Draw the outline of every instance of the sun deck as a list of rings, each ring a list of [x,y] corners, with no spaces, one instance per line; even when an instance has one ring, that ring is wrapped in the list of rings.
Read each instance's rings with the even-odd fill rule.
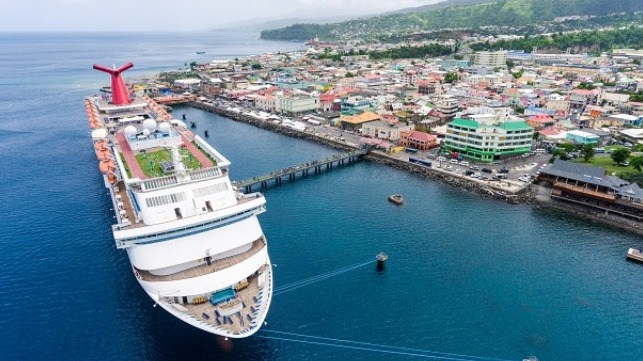
[[[132,149],[123,132],[118,132],[115,138],[118,152],[123,155],[121,156],[129,176],[140,179],[149,179],[166,176],[170,174],[165,172],[163,168],[163,163],[171,162],[172,157],[170,148],[160,147],[156,147],[144,150],[136,151]],[[202,149],[196,146],[190,138],[190,134],[180,134],[182,144],[179,150],[186,168],[190,171],[204,169],[208,169],[214,167],[216,163],[209,154]]]
[[[264,294],[264,289],[259,288],[259,275],[253,275],[247,279],[247,287],[244,282],[236,285],[237,291],[236,295],[233,299],[214,305],[207,299],[200,303],[194,304],[173,305],[174,308],[212,326],[228,333],[239,335],[249,331],[253,327],[257,326],[257,320],[261,311],[262,305],[265,297],[269,297]]]
[[[135,269],[138,278],[145,281],[158,282],[182,280],[201,276],[217,272],[235,265],[246,260],[259,252],[266,247],[266,243],[263,237],[253,241],[252,246],[249,250],[238,255],[217,260],[210,263],[191,268],[180,272],[165,276],[154,275],[147,271]]]

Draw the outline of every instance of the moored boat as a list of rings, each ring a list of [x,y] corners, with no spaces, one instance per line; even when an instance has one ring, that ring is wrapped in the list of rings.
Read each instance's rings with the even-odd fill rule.
[[[392,196],[391,194],[388,198],[389,201],[398,205],[399,205],[403,204],[404,200],[401,194],[393,194]]]
[[[643,251],[639,249],[631,248],[630,247],[627,254],[627,258],[641,262],[643,262]]]

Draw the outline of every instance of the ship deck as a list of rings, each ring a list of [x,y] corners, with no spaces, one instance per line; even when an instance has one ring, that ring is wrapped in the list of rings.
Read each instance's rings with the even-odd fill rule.
[[[180,272],[165,276],[154,275],[147,271],[135,269],[140,279],[145,281],[156,282],[163,282],[180,280],[192,278],[214,273],[233,266],[251,257],[259,252],[266,247],[266,243],[263,237],[253,241],[252,246],[249,250],[238,255],[228,257],[211,262],[211,264],[206,264],[191,268]]]
[[[183,312],[188,314],[194,318],[229,333],[236,334],[241,334],[248,331],[256,325],[256,321],[259,315],[262,300],[264,296],[259,286],[257,274],[247,278],[248,286],[237,291],[236,297],[228,301],[214,305],[208,300],[199,304],[186,304],[182,305],[185,309]]]
[[[118,152],[122,154],[122,159],[126,168],[129,172],[129,176],[143,180],[155,178],[159,174],[153,174],[145,171],[142,167],[136,155],[143,154],[142,150],[138,152],[132,150],[122,131],[118,132],[114,137],[115,142]],[[213,168],[215,164],[211,158],[202,150],[197,147],[193,142],[194,138],[191,132],[187,131],[180,133],[182,145],[189,154],[197,160],[200,166],[192,170]],[[149,149],[144,152],[146,154],[163,148]],[[160,164],[153,164],[153,168],[160,168]],[[161,177],[166,175],[159,175]],[[158,163],[154,161],[152,163]]]
[[[115,195],[119,196],[122,201],[125,214],[130,221],[130,225],[125,225],[121,224],[120,227],[122,229],[129,229],[142,227],[147,226],[142,222],[136,222],[136,214],[134,210],[128,193],[125,186],[121,180],[114,189]],[[248,195],[240,197],[237,197],[237,205],[253,201],[255,199]],[[117,212],[121,212],[118,209]]]

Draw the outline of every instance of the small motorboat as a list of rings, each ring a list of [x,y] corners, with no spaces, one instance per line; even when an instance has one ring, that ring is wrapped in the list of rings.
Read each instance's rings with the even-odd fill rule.
[[[388,198],[389,201],[398,205],[399,205],[403,204],[404,200],[402,196],[399,194],[392,194],[394,195],[390,195]]]
[[[643,262],[643,251],[639,249],[633,248],[629,248],[627,255],[627,258],[641,262]]]

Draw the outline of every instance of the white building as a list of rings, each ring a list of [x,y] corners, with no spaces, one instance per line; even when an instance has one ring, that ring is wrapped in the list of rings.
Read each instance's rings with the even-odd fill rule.
[[[474,65],[477,66],[490,67],[494,68],[499,67],[506,67],[507,55],[508,51],[498,51],[492,52],[484,51],[475,53],[474,60]]]
[[[362,127],[362,133],[366,136],[373,138],[389,140],[394,142],[399,140],[401,137],[401,132],[406,131],[410,131],[414,130],[414,126],[411,124],[408,125],[404,122],[391,123],[389,122],[379,120],[373,122],[365,123]]]
[[[643,129],[624,129],[619,132],[619,133],[622,137],[628,141],[633,144],[643,144]]]
[[[570,103],[567,97],[559,94],[550,94],[547,98],[546,108],[567,113],[569,113]]]
[[[275,95],[275,111],[278,112],[291,115],[297,115],[312,112],[318,110],[320,107],[319,97],[306,96],[302,95],[293,96]]]

